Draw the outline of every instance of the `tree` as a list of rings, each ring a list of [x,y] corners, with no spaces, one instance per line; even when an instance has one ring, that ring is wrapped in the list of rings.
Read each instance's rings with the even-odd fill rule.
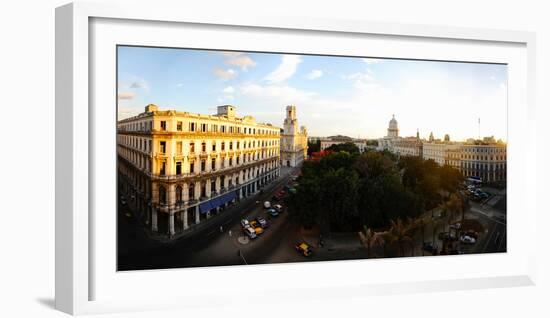
[[[357,154],[360,152],[358,147],[352,142],[346,142],[344,143],[334,144],[327,148],[326,149],[326,150],[330,150],[336,152],[346,152],[352,154]]]
[[[321,151],[320,150],[320,146],[321,142],[320,139],[317,139],[313,141],[308,141],[308,147],[307,154],[309,157],[312,153]]]
[[[360,240],[362,244],[367,250],[367,257],[371,257],[371,248],[375,246],[385,246],[385,240],[386,232],[375,232],[366,226],[363,226],[363,231],[358,232]]]
[[[414,238],[411,235],[411,230],[410,223],[399,218],[397,221],[391,220],[391,226],[389,231],[390,239],[391,243],[396,243],[399,247],[401,256],[404,256],[404,245],[410,245]]]

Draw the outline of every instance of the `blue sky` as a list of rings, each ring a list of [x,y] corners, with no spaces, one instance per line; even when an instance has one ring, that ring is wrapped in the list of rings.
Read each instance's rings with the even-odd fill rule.
[[[217,51],[182,49],[136,47],[118,47],[118,107],[119,119],[138,114],[149,103],[157,104],[161,109],[172,109],[206,114],[215,113],[215,107],[224,104],[236,105],[239,116],[252,115],[259,121],[282,126],[286,105],[296,105],[300,125],[305,125],[312,136],[326,136],[340,134],[354,137],[375,138],[385,135],[388,122],[394,113],[400,125],[400,136],[414,136],[418,127],[422,137],[427,137],[432,130],[437,139],[448,133],[454,141],[478,136],[478,118],[481,118],[481,134],[506,140],[507,70],[506,65],[347,57]]]

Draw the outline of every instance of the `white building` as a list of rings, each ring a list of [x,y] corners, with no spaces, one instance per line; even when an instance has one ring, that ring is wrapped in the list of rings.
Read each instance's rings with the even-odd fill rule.
[[[320,149],[321,151],[325,150],[333,145],[348,143],[352,143],[356,145],[361,153],[365,151],[367,147],[366,140],[360,139],[355,139],[347,136],[343,136],[339,135],[338,136],[334,136],[323,138],[321,140],[320,145]]]
[[[280,153],[281,163],[283,166],[294,167],[300,166],[306,157],[308,145],[307,142],[307,129],[303,126],[299,128],[296,113],[296,107],[292,105],[286,107],[286,116],[280,139],[281,146]]]

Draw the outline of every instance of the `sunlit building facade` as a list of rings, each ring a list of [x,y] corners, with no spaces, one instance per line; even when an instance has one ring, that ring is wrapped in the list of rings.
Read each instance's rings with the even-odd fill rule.
[[[152,104],[145,107],[145,112],[133,117],[119,121],[117,138],[119,194],[132,210],[155,232],[167,233],[172,236],[179,232],[183,232],[223,211],[229,205],[258,191],[261,187],[277,178],[280,173],[280,128],[267,124],[257,123],[252,116],[236,117],[236,107],[230,105],[218,106],[216,115],[206,115],[170,110],[159,110],[157,106]]]
[[[290,167],[299,167],[307,156],[308,143],[307,142],[307,129],[303,126],[299,127],[296,112],[296,107],[292,105],[286,107],[286,116],[280,138],[281,146],[281,156],[280,156],[282,165]]]

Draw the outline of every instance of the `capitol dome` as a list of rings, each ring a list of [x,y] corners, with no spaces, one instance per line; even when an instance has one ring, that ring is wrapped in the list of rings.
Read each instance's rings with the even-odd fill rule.
[[[395,120],[395,115],[392,115],[392,118],[389,123],[388,131],[387,136],[390,137],[398,137],[398,131],[399,131],[398,127],[398,123],[396,119]]]

